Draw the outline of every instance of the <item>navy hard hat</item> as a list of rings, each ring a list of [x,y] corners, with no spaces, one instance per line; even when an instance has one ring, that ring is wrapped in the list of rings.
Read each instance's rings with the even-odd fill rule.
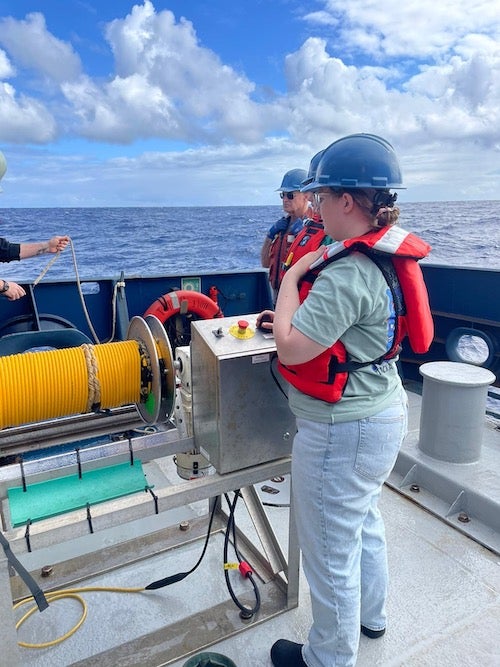
[[[304,169],[300,169],[296,168],[288,171],[284,174],[281,185],[276,191],[287,192],[300,191],[302,181],[307,178],[307,173]]]
[[[317,190],[322,187],[330,187],[352,189],[370,188],[387,190],[392,189],[403,188],[401,169],[393,147],[388,141],[374,134],[360,133],[344,137],[334,142],[324,150],[318,165],[315,179],[301,189],[305,191]]]
[[[324,149],[314,155],[310,162],[307,178],[303,182],[302,180],[301,189],[307,185],[315,180],[316,176],[317,169],[322,156],[323,157]]]

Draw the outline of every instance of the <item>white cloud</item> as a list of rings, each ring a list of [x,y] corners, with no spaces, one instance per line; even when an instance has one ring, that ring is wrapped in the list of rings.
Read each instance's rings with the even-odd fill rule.
[[[367,66],[363,67],[347,66],[343,61],[328,54],[325,40],[310,37],[299,50],[286,58],[287,79],[289,84],[290,106],[294,108],[293,123],[289,130],[297,137],[306,135],[314,138],[315,145],[325,145],[338,136],[351,132],[366,131],[376,132],[383,135],[393,131],[403,135],[413,134],[420,124],[415,109],[416,97],[388,87],[393,74],[391,70]],[[423,96],[416,108],[432,107]]]
[[[56,124],[54,119],[44,106],[35,100],[24,96],[16,97],[15,89],[9,83],[0,83],[0,141],[16,143],[30,142],[43,144],[54,140],[56,136]]]
[[[138,139],[157,137],[197,144],[257,143],[273,133],[288,131],[294,140],[307,135],[312,146],[345,132],[364,130],[396,134],[403,143],[431,138],[442,131],[448,117],[454,123],[442,136],[459,138],[465,122],[465,137],[485,141],[489,131],[497,142],[499,98],[500,52],[497,40],[500,23],[489,3],[479,0],[466,3],[462,0],[445,0],[438,4],[429,0],[409,1],[403,7],[398,0],[388,0],[381,12],[378,0],[349,3],[327,0],[322,10],[305,16],[308,21],[321,26],[324,37],[311,37],[295,52],[285,58],[288,93],[267,105],[252,100],[257,85],[222,62],[216,54],[200,45],[193,25],[182,17],[178,22],[169,10],[156,12],[152,2],[145,0],[144,4],[133,6],[129,14],[108,24],[105,33],[115,60],[115,72],[108,81],[100,81],[82,73],[80,60],[70,45],[49,34],[42,14],[29,14],[23,22],[8,17],[0,21],[0,39],[18,66],[33,68],[58,85],[68,104],[54,111],[65,130],[94,140],[126,144]],[[45,122],[50,112],[27,97],[23,104],[34,112],[38,108]],[[363,53],[365,65],[353,64],[349,53]],[[5,75],[13,73],[6,60]],[[411,60],[395,61],[402,54]],[[366,55],[375,58],[368,65]],[[45,136],[54,137],[53,129]]]
[[[192,24],[184,19],[176,22],[173,14],[167,10],[156,13],[151,2],[147,0],[142,6],[136,5],[126,18],[113,20],[107,27],[106,34],[115,58],[116,76],[102,86],[83,77],[76,81],[64,83],[62,90],[82,121],[82,131],[84,135],[95,139],[125,142],[141,137],[162,137],[188,141],[217,143],[227,141],[262,141],[266,131],[278,127],[279,117],[277,110],[253,102],[251,97],[256,86],[245,77],[222,63],[215,53],[199,45]]]
[[[270,95],[271,103],[258,102],[259,81],[251,81],[244,72],[236,70],[199,42],[195,25],[167,10],[157,12],[149,0],[105,26],[105,39],[114,59],[114,69],[106,80],[85,72],[74,47],[51,34],[41,13],[30,14],[23,20],[0,18],[0,79],[0,141],[50,143],[58,136],[126,146],[137,140],[157,139],[187,144],[189,149],[100,162],[86,170],[80,161],[74,175],[65,163],[63,169],[67,186],[82,192],[83,200],[119,191],[118,201],[142,196],[142,203],[164,203],[166,181],[173,189],[174,204],[184,197],[195,204],[185,182],[196,183],[201,197],[227,197],[232,187],[239,190],[245,203],[270,201],[269,182],[292,166],[306,166],[309,157],[341,135],[360,131],[380,133],[394,143],[405,164],[406,178],[420,185],[429,176],[434,187],[456,188],[457,196],[479,196],[489,187],[496,193],[495,177],[500,169],[500,16],[494,2],[482,0],[386,0],[381,8],[380,0],[327,0],[314,12],[304,16],[311,37],[284,58],[286,93]],[[481,174],[473,187],[469,182],[469,165],[480,164]],[[225,184],[220,195],[215,192],[220,182]]]
[[[69,45],[56,38],[47,31],[43,14],[35,13],[27,16],[25,21],[17,21],[10,17],[0,19],[0,42],[18,66],[15,70],[5,51],[0,50],[0,79],[4,80],[0,85],[0,141],[18,143],[30,142],[35,143],[47,143],[54,140],[58,133],[57,123],[53,114],[43,101],[24,93],[18,93],[13,83],[7,83],[5,79],[14,79],[20,69],[27,68],[43,78],[42,88],[56,90],[59,82],[75,77],[80,71],[80,60]]]
[[[26,20],[16,20],[11,17],[0,18],[0,42],[19,66],[30,69],[47,77],[54,82],[61,82],[73,79],[80,73],[81,69],[80,59],[71,46],[65,42],[54,37],[47,29],[44,16],[40,13],[32,13],[27,15]]]
[[[417,202],[431,199],[442,200],[494,199],[491,193],[498,191],[498,177],[500,161],[498,148],[485,148],[474,143],[465,141],[455,146],[454,152],[450,154],[449,145],[446,140],[429,141],[424,145],[417,145],[407,149],[401,162],[405,181],[408,187],[408,191],[400,191],[401,199]]]
[[[469,40],[460,52],[422,66],[414,75],[407,77],[401,86],[402,73],[392,61],[386,66],[361,66],[347,65],[339,58],[329,54],[326,39],[309,38],[300,49],[286,58],[286,67],[290,107],[294,109],[293,122],[289,130],[296,136],[311,135],[317,144],[345,133],[360,131],[368,131],[396,137],[402,145],[432,141],[440,138],[458,142],[472,140],[492,145],[499,141],[500,123],[500,51],[489,38]],[[487,47],[478,52],[472,49],[473,43]]]
[[[9,60],[7,55],[4,51],[0,49],[0,79],[9,78],[15,74],[15,70]]]
[[[9,167],[2,195],[2,206],[199,206],[280,204],[274,190],[279,186],[282,174],[292,167],[307,167],[312,151],[308,141],[299,142],[283,138],[270,138],[257,145],[240,144],[228,146],[192,148],[181,152],[151,151],[130,158],[125,147],[122,156],[108,159],[99,157],[97,148],[94,155],[59,155],[44,149],[43,157],[33,149],[20,149],[18,154],[7,151]],[[420,201],[495,198],[484,193],[497,193],[500,168],[500,147],[488,149],[467,141],[457,145],[451,157],[447,141],[429,140],[424,144],[403,147],[398,140],[394,142],[402,165],[404,180],[408,188],[399,192],[400,201]],[[314,148],[319,150],[324,144],[319,144]]]
[[[132,139],[151,136],[162,137],[176,137],[182,134],[181,119],[176,110],[158,86],[150,86],[140,75],[134,74],[126,78],[116,77],[103,90],[87,76],[82,76],[77,81],[64,83],[61,90],[74,108],[76,132],[91,139],[115,143],[129,143]]]
[[[19,149],[18,155],[6,152],[9,165],[7,182],[3,187],[2,206],[49,206],[158,206],[263,205],[271,203],[281,206],[275,189],[279,187],[283,173],[293,167],[308,167],[310,149],[306,143],[298,143],[282,138],[269,138],[258,144],[251,145],[245,144],[210,146],[188,149],[182,152],[168,151],[146,151],[135,157],[129,156],[125,147],[121,156],[106,159],[99,157],[98,150],[92,155],[57,155],[56,151],[45,150],[41,161],[35,149]]]
[[[448,52],[470,34],[481,33],[489,35],[498,40],[500,29],[498,6],[489,0],[407,0],[403,3],[399,0],[364,0],[360,2],[345,2],[345,0],[325,0],[324,9],[319,13],[322,25],[328,23],[325,14],[331,17],[330,23],[340,28],[335,36],[338,49],[351,53],[359,48],[375,57],[387,56],[392,57],[410,56],[425,59],[432,57],[436,58]],[[317,13],[305,15],[305,20],[312,22],[317,21]]]

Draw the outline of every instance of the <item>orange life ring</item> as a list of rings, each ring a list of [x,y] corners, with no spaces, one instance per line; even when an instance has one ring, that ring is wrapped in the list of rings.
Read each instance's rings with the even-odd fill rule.
[[[223,317],[223,313],[216,302],[204,294],[193,290],[174,290],[157,298],[146,311],[143,316],[154,315],[164,324],[173,316],[179,314],[184,315],[191,313],[196,315],[203,319],[209,319]]]

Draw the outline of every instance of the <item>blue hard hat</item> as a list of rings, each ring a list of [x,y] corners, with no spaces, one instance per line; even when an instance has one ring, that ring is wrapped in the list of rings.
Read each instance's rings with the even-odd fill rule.
[[[302,181],[307,177],[307,173],[304,169],[300,169],[296,168],[288,171],[284,174],[281,185],[277,190],[278,191],[287,192],[300,191]]]
[[[307,185],[315,180],[316,176],[317,169],[322,156],[323,157],[324,149],[314,155],[310,162],[307,178],[303,182],[302,180],[301,189]]]
[[[403,188],[401,169],[393,147],[388,141],[374,134],[360,133],[344,137],[334,142],[324,150],[318,165],[315,179],[303,187],[303,191],[310,191],[325,187],[331,187],[351,189],[373,188],[378,189],[390,189]]]

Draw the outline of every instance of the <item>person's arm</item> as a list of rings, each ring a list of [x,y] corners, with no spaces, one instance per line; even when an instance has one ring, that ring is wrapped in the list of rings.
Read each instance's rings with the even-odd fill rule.
[[[25,289],[18,284],[12,281],[7,281],[0,278],[0,295],[4,295],[10,300],[16,300],[26,295]]]
[[[13,261],[17,261],[21,258],[19,257],[20,251],[20,244],[16,243],[11,243],[6,239],[0,236],[0,262],[7,263]]]
[[[279,359],[286,365],[303,363],[318,356],[327,348],[298,331],[292,324],[292,318],[300,305],[298,285],[300,279],[307,271],[312,263],[323,254],[323,248],[305,255],[288,269],[283,278],[278,295],[273,325],[273,331]]]
[[[270,262],[270,254],[269,254],[272,241],[267,235],[262,246],[261,253],[261,265],[265,268],[269,268]]]
[[[20,259],[30,258],[42,254],[59,252],[65,249],[70,240],[68,236],[55,236],[47,241],[40,242],[26,243],[20,243]]]

